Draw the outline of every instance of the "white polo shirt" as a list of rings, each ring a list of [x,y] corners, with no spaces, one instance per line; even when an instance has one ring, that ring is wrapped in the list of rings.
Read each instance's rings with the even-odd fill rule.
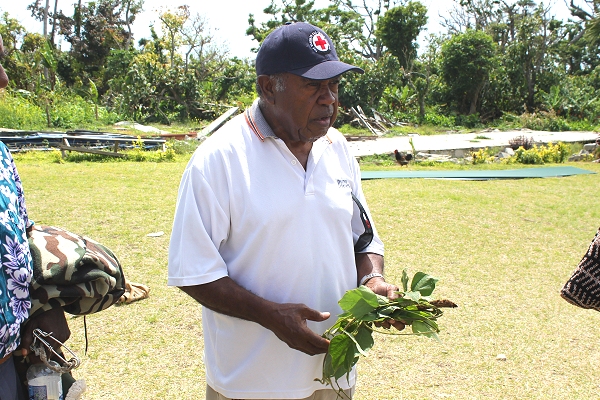
[[[205,284],[227,276],[249,291],[268,300],[280,303],[303,303],[316,310],[331,313],[329,320],[320,323],[308,321],[309,328],[320,335],[333,324],[341,311],[337,303],[346,291],[356,287],[357,277],[353,244],[364,229],[351,195],[351,189],[369,213],[362,191],[358,164],[350,154],[345,138],[334,128],[313,144],[305,170],[281,139],[275,136],[255,104],[244,114],[236,117],[198,147],[184,171],[179,191],[169,252],[168,285],[189,286]],[[290,348],[270,331],[255,323],[231,317],[203,308],[203,328],[207,384],[228,398],[260,399],[277,398],[304,398],[325,387],[314,379],[321,378],[323,355],[311,356]],[[375,232],[374,240],[364,251],[383,255],[383,245]],[[355,371],[348,381],[339,380],[345,390],[355,384]]]

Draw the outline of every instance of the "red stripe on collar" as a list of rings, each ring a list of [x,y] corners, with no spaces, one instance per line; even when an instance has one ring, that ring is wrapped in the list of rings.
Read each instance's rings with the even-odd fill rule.
[[[245,113],[244,114],[246,121],[251,129],[257,136],[261,141],[262,142],[264,142],[265,137],[261,134],[259,130],[254,121],[250,112],[250,108],[247,108]]]

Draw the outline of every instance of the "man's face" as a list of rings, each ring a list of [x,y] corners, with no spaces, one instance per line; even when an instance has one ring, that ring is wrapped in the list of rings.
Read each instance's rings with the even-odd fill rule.
[[[325,135],[336,119],[338,110],[338,89],[340,76],[325,80],[313,80],[287,73],[285,81],[285,88],[281,91],[275,91],[275,104],[274,110],[277,115],[278,122],[283,132],[274,132],[279,135],[287,135],[287,139],[294,142],[312,142]]]
[[[8,84],[8,78],[4,69],[0,63],[0,85],[0,89],[5,88]],[[2,38],[0,35],[0,62],[4,54],[4,50]]]

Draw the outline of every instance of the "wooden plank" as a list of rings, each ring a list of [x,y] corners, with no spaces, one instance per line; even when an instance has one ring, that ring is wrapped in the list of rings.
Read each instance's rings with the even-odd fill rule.
[[[115,157],[124,157],[127,155],[115,152],[92,149],[84,147],[71,146],[65,145],[60,145],[61,152],[63,153],[63,157],[67,156],[66,155],[65,151],[75,151],[79,152],[95,154],[104,155]]]
[[[356,135],[344,135],[345,139],[349,141],[359,141],[372,140],[376,140],[377,138],[376,136],[372,136]]]
[[[202,130],[198,136],[198,138],[207,136],[213,133],[217,130],[226,122],[238,112],[239,107],[232,107],[218,118]]]
[[[353,107],[351,109],[354,114],[366,128],[367,128],[374,134],[378,136],[382,135],[381,134],[379,131],[375,130],[361,114]]]
[[[76,136],[66,135],[62,138],[71,139],[97,141],[115,142],[122,143],[133,143],[139,140],[145,143],[154,144],[162,144],[167,141],[164,139],[153,139],[143,138],[139,139],[135,138],[115,138],[99,136]]]

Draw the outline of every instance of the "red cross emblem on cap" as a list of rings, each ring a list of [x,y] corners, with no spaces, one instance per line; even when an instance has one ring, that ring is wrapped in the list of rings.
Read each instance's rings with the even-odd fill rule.
[[[330,53],[330,46],[329,42],[323,34],[315,30],[309,37],[309,42],[311,47],[315,52],[320,53]]]

